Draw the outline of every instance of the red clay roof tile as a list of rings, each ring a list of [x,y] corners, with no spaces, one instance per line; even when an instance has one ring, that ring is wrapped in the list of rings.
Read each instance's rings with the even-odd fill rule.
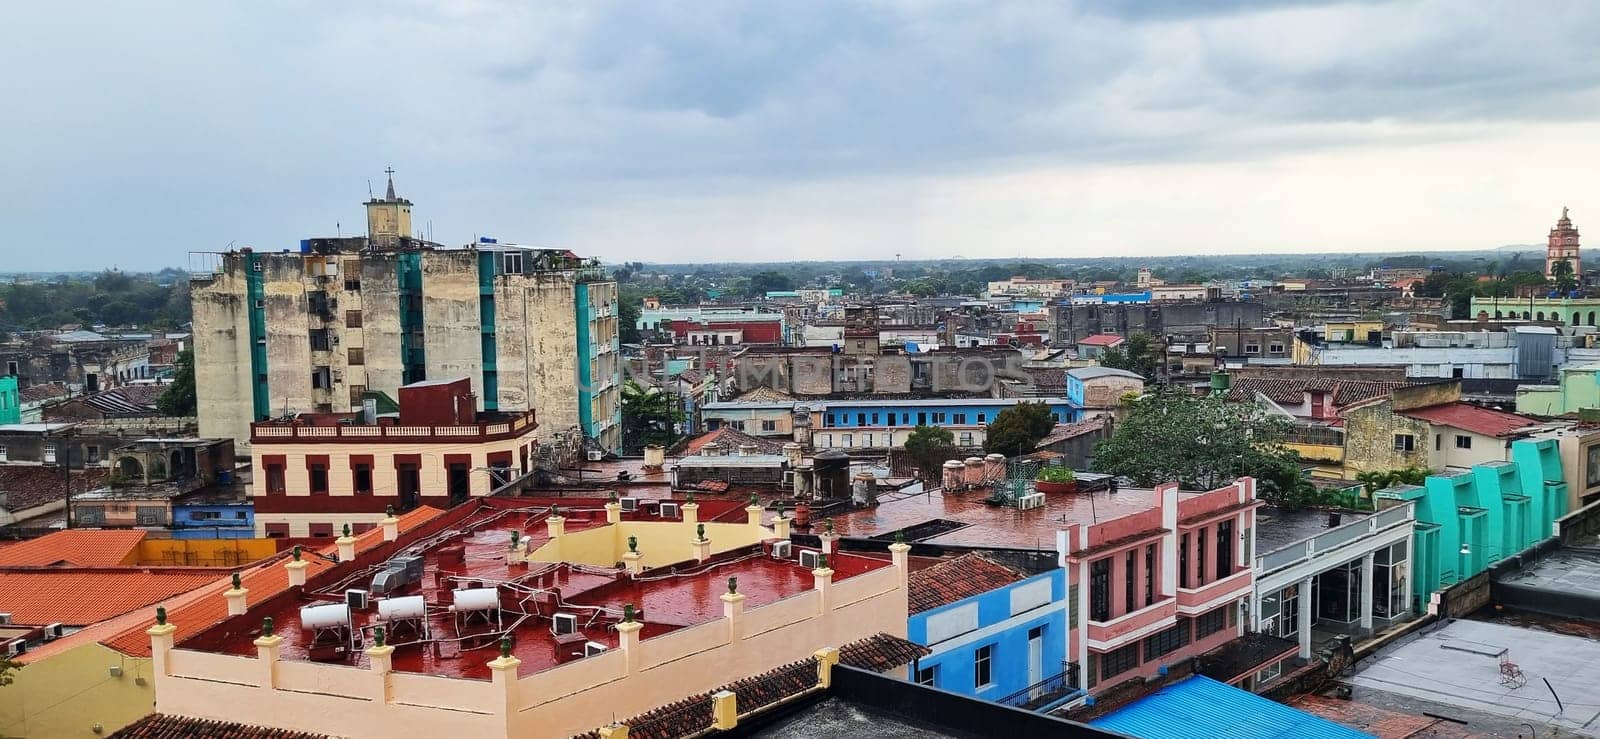
[[[909,610],[913,615],[990,591],[1025,579],[1024,575],[1010,568],[976,554],[968,554],[913,573],[909,577]]]
[[[0,549],[0,567],[31,566],[109,567],[134,563],[137,546],[145,537],[145,531],[128,530],[72,529],[55,532],[39,538],[28,540]]]
[[[110,735],[114,739],[192,739],[196,737],[206,737],[212,739],[328,739],[327,735],[217,721],[160,714],[152,714]]]
[[[40,569],[0,569],[0,612],[10,612],[13,622],[20,625],[40,626],[57,622],[72,626],[82,626],[109,619],[204,585],[218,578],[218,572],[211,570],[189,571],[173,568],[151,569],[128,568],[70,570]]]
[[[1447,426],[1497,438],[1511,435],[1516,430],[1535,424],[1534,420],[1526,417],[1460,402],[1454,402],[1420,408],[1398,411],[1399,415],[1424,420],[1434,424]]]

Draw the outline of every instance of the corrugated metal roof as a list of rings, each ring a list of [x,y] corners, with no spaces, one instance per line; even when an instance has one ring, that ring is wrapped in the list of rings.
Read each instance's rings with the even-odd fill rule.
[[[1192,737],[1227,737],[1231,739],[1376,739],[1370,735],[1203,676],[1194,676],[1160,689],[1155,693],[1090,723],[1094,726],[1146,739],[1188,739]]]

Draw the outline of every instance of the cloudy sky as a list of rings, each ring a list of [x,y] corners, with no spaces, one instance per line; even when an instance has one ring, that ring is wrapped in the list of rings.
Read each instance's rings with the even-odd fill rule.
[[[303,237],[365,228],[360,203],[393,165],[400,193],[414,200],[417,224],[451,245],[484,234],[622,260],[685,262],[809,258],[1047,256],[1469,248],[1539,242],[1562,207],[1600,236],[1600,2],[1240,2],[1205,0],[998,3],[982,2],[599,2],[192,3],[4,3],[0,25],[10,30],[0,50],[0,250],[5,270],[184,267],[190,251],[290,247]]]

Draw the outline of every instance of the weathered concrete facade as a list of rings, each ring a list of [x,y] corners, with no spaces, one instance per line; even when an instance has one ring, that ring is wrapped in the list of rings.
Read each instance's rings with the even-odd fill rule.
[[[616,284],[605,279],[597,264],[566,252],[484,243],[451,250],[386,231],[393,248],[377,248],[364,237],[307,240],[298,252],[256,253],[245,250],[220,255],[214,272],[191,281],[201,435],[233,439],[246,450],[252,421],[304,412],[360,411],[364,394],[375,391],[392,397],[403,384],[431,378],[468,377],[480,408],[539,412],[541,438],[579,428],[605,451],[620,448],[620,396]],[[409,221],[409,202],[390,196],[367,205],[383,211],[386,230]]]

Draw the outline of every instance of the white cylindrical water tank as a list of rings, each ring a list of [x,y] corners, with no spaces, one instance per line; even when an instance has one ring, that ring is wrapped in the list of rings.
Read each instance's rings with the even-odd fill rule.
[[[415,619],[424,617],[426,613],[426,606],[423,596],[419,595],[385,599],[378,602],[377,607],[380,620],[387,622],[402,619]]]
[[[499,607],[499,594],[497,588],[474,588],[472,589],[461,589],[453,591],[454,602],[453,609],[458,612],[467,612],[488,610]]]
[[[307,630],[340,627],[348,627],[350,622],[348,606],[342,603],[308,606],[300,608],[300,620],[302,628]]]

